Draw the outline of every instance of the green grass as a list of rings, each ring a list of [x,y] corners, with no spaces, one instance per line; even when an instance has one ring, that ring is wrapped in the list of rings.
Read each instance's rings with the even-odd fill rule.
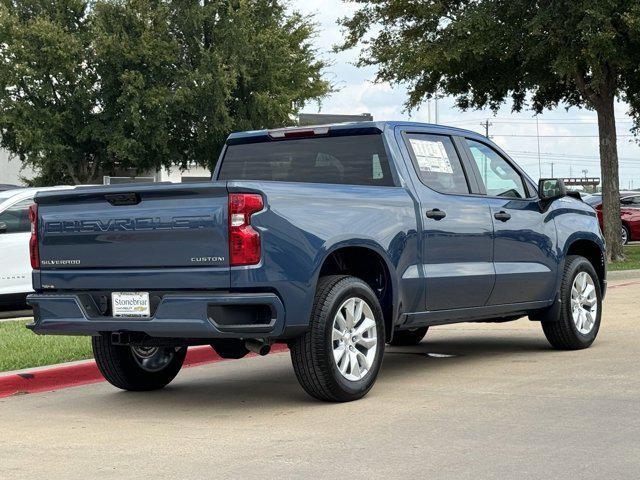
[[[626,245],[625,250],[626,260],[622,262],[613,262],[608,265],[608,269],[612,271],[621,270],[625,270],[640,269],[640,245]]]
[[[92,358],[90,337],[52,336],[38,336],[25,328],[25,320],[0,322],[0,371],[15,370],[77,360]]]

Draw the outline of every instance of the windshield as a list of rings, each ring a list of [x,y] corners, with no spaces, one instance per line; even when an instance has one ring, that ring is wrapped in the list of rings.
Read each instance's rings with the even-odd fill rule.
[[[586,198],[584,198],[584,202],[592,206],[594,206],[602,203],[602,196],[600,195],[593,195]]]
[[[11,190],[0,191],[0,201],[7,199],[24,191],[24,189],[9,189]]]
[[[361,135],[281,140],[228,146],[223,159],[218,179],[223,180],[267,180],[274,181],[364,185],[390,186],[394,184],[381,135]]]

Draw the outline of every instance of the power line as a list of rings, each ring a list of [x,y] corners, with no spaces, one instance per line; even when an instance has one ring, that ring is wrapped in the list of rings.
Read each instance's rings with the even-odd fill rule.
[[[577,118],[573,120],[565,118],[551,118],[538,120],[540,124],[548,124],[555,125],[562,124],[573,125],[578,124],[593,125],[597,125],[597,118]],[[528,123],[532,124],[536,122],[535,118],[528,119],[524,118],[498,117],[493,117],[490,121],[497,123],[509,124],[510,123]],[[474,123],[486,120],[483,118],[474,118],[470,119],[463,119],[446,121],[446,124],[463,123]],[[632,124],[636,123],[628,117],[616,117],[615,119],[617,124]]]
[[[599,138],[599,135],[566,135],[540,135],[539,138]],[[492,136],[495,137],[509,137],[532,138],[537,138],[539,135],[519,134],[503,134],[499,133]],[[630,135],[617,135],[618,138],[637,137],[634,135],[628,134]]]
[[[600,156],[598,155],[568,154],[548,152],[540,152],[541,155],[546,156],[550,156],[568,158],[574,158],[597,159],[599,160]],[[504,150],[511,154],[520,154],[537,155],[538,152],[531,151],[509,150]],[[627,157],[619,156],[618,159],[623,160],[640,161],[640,157]]]

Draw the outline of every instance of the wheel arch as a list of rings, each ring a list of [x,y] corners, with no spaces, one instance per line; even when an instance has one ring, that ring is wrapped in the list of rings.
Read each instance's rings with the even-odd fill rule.
[[[594,235],[593,237],[585,236],[576,236],[566,242],[561,259],[558,266],[558,279],[556,296],[551,306],[543,310],[530,313],[528,317],[532,320],[546,322],[553,322],[557,321],[561,306],[560,297],[560,288],[562,281],[563,274],[568,256],[577,255],[584,257],[592,264],[598,277],[603,298],[606,292],[606,256],[604,244],[600,238]]]
[[[606,253],[603,244],[592,239],[586,238],[578,238],[567,244],[567,246],[564,257],[564,262],[569,255],[579,255],[587,259],[593,266],[598,276],[601,289],[604,294],[606,277]]]
[[[387,341],[392,338],[395,321],[397,316],[398,280],[395,268],[383,248],[378,243],[366,241],[360,242],[346,241],[336,243],[326,250],[322,259],[315,282],[316,286],[320,277],[328,275],[341,274],[351,275],[361,279],[370,286],[378,298],[384,315],[385,327],[385,334]]]

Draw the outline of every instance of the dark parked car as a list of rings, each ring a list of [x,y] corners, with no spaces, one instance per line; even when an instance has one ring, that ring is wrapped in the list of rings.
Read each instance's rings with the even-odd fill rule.
[[[180,371],[188,345],[211,345],[223,357],[239,358],[249,351],[266,353],[274,342],[288,342],[296,376],[308,394],[323,400],[346,401],[362,397],[372,387],[382,363],[385,345],[417,345],[432,326],[460,322],[503,322],[526,316],[539,322],[551,345],[559,349],[580,349],[590,346],[598,334],[606,285],[603,240],[593,208],[567,195],[561,180],[542,180],[538,186],[495,144],[474,132],[439,126],[399,122],[370,122],[231,134],[210,183],[201,184],[130,185],[80,188],[73,191],[38,194],[32,212],[31,258],[35,293],[28,298],[36,317],[30,328],[40,334],[91,335],[97,364],[108,381],[125,390],[148,390],[164,387]]]

